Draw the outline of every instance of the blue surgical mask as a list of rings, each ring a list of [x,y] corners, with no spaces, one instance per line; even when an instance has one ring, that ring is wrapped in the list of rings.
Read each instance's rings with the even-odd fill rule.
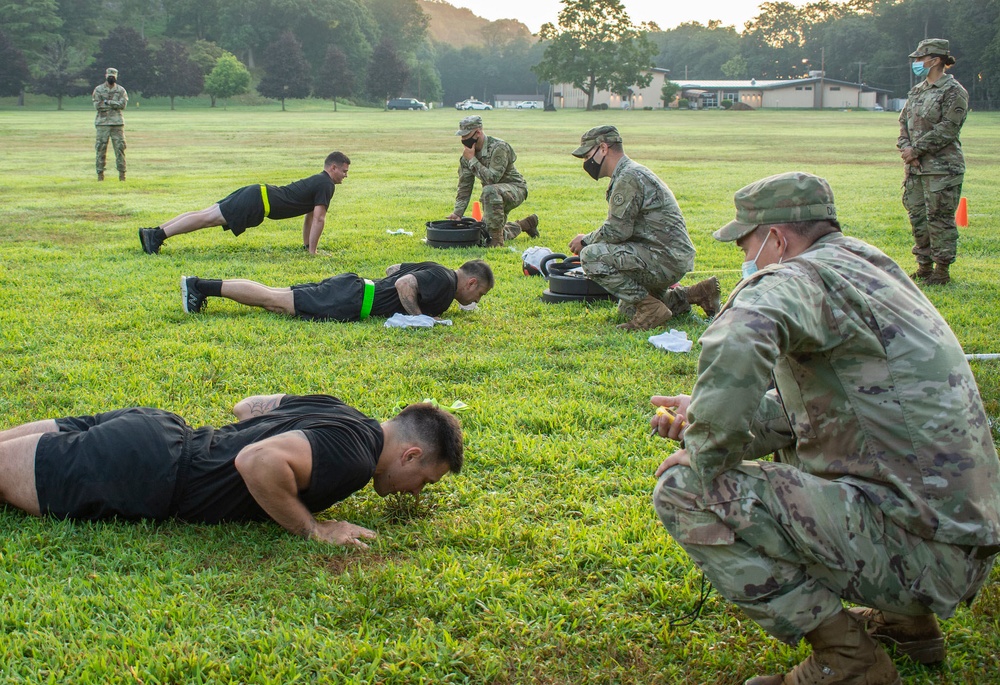
[[[930,69],[922,62],[913,62],[911,65],[911,69],[914,75],[919,78],[923,78],[929,73]]]
[[[770,231],[762,243],[756,255],[753,260],[742,262],[741,269],[743,280],[748,278],[758,271],[757,261],[770,236]]]

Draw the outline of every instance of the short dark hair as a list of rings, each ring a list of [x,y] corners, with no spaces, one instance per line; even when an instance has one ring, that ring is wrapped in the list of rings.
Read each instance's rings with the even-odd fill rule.
[[[325,159],[324,164],[324,168],[331,166],[333,164],[341,165],[345,164],[349,165],[351,163],[347,155],[339,151],[333,151]]]
[[[623,143],[619,142],[607,144],[610,151],[619,152],[623,152]]]
[[[485,284],[488,288],[492,289],[494,285],[494,275],[490,266],[484,261],[480,259],[472,260],[465,263],[459,268],[466,276],[475,278],[481,283]]]
[[[763,224],[758,226],[754,231],[766,232],[770,226],[781,226],[811,243],[830,233],[841,232],[841,226],[837,220],[813,220],[815,221],[791,222],[785,222],[774,224]]]
[[[426,458],[430,458],[439,463],[447,463],[450,472],[456,474],[461,471],[464,460],[464,451],[462,430],[459,422],[453,415],[429,403],[418,403],[409,405],[390,421],[398,427],[402,440],[419,443],[424,449]]]

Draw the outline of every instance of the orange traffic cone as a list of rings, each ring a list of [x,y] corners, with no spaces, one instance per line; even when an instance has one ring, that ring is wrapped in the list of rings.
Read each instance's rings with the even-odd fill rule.
[[[961,197],[955,218],[957,226],[964,228],[968,226],[968,216],[967,201],[965,197]]]
[[[474,220],[478,221],[482,221],[482,215],[481,206],[479,201],[474,201],[472,209],[472,216]],[[963,200],[964,203],[964,197]]]

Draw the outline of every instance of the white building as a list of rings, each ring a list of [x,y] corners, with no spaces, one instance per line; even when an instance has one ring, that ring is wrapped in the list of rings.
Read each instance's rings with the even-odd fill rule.
[[[676,108],[678,99],[685,98],[695,109],[720,107],[723,100],[741,103],[754,109],[765,108],[854,108],[873,109],[877,105],[887,109],[890,91],[855,83],[827,78],[820,72],[811,72],[808,77],[793,79],[757,80],[697,80],[693,79],[673,80],[682,90],[671,106]],[[605,104],[610,108],[664,108],[660,89],[669,78],[668,70],[656,68],[649,71],[653,76],[650,86],[641,89],[634,87],[631,98],[623,98],[607,91],[595,92],[594,105]],[[557,84],[554,89],[554,103],[557,108],[587,108],[587,94],[570,84]]]

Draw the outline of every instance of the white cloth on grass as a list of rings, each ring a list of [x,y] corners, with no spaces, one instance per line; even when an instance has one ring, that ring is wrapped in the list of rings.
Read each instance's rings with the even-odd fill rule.
[[[406,315],[401,313],[397,313],[386,320],[384,326],[388,328],[407,328],[411,327],[432,328],[436,324],[452,326],[452,321],[447,319],[437,320],[430,316],[426,315]]]
[[[678,331],[672,328],[669,332],[648,337],[648,341],[656,347],[671,352],[687,352],[691,350],[693,345],[693,341],[689,340],[685,331]]]

